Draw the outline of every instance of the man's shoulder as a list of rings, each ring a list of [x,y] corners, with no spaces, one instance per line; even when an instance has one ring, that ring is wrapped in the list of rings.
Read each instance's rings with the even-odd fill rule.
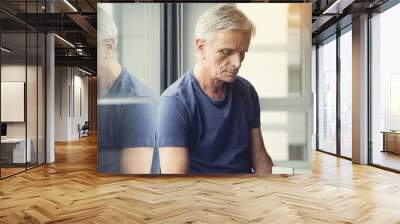
[[[238,88],[245,91],[251,91],[251,92],[255,91],[255,89],[251,83],[243,77],[242,76],[238,76],[234,82],[233,84],[234,88]]]
[[[183,98],[187,97],[190,93],[192,78],[190,74],[190,72],[186,72],[185,74],[172,84],[162,93],[161,98],[161,99],[166,98],[171,98],[169,97],[176,98]]]
[[[124,67],[123,66],[121,72],[119,75],[108,94],[108,96],[113,97],[146,97],[155,98],[155,96],[151,89],[138,79],[135,75],[131,73]]]

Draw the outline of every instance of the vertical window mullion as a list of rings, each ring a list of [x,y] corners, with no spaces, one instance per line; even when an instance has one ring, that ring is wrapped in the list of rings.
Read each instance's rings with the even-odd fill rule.
[[[367,35],[368,43],[367,63],[368,68],[367,73],[367,81],[368,85],[367,90],[368,113],[367,117],[368,121],[367,127],[368,135],[368,148],[367,163],[368,165],[373,163],[373,159],[372,130],[372,87],[371,83],[372,79],[372,66],[371,62],[372,50],[372,38],[371,27],[372,13],[370,10],[368,13],[368,21],[367,19],[368,27]]]
[[[39,81],[39,30],[37,30],[36,33],[36,166],[40,165],[39,164],[39,83],[38,85]],[[37,17],[39,14],[39,1],[37,0],[36,3],[36,9]]]
[[[2,75],[1,71],[2,65],[2,56],[1,58],[2,53],[0,51],[0,124],[2,124],[1,119],[1,109],[2,111],[1,104],[1,83]],[[1,33],[2,27],[2,23],[0,23],[0,48],[2,45],[2,31]],[[0,161],[0,179],[2,179],[2,172],[1,174],[2,166]],[[1,145],[3,144],[0,144],[0,158],[2,158],[1,155],[2,150],[2,146]]]
[[[316,148],[318,151],[319,147],[319,65],[319,44],[317,44],[316,47],[316,77],[315,81],[316,85],[316,122]]]
[[[336,152],[337,156],[341,157],[341,118],[340,114],[341,110],[340,106],[341,98],[340,93],[341,75],[340,54],[340,38],[341,34],[340,30],[337,30],[336,35]]]
[[[25,137],[25,170],[27,170],[27,151],[28,147],[27,136],[27,126],[28,122],[27,115],[27,88],[28,90],[27,85],[28,80],[27,76],[28,70],[28,49],[27,51],[28,45],[28,27],[26,22],[25,25],[25,85],[24,92],[25,90],[24,97],[24,109]],[[27,0],[25,2],[25,21],[27,21],[27,4],[28,4]]]

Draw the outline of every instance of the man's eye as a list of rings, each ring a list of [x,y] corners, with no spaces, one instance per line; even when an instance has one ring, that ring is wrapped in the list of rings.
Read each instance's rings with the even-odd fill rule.
[[[230,54],[230,50],[224,49],[220,51],[222,52],[221,53],[225,55],[229,55]]]

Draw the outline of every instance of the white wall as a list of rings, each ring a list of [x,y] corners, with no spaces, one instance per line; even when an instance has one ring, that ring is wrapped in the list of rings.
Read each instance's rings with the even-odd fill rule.
[[[25,67],[25,65],[2,65],[1,68],[1,81],[12,81],[25,82],[26,68],[27,70],[29,75],[34,68],[31,66]],[[7,122],[7,136],[10,137],[25,137],[25,122]],[[1,108],[1,110],[7,110],[7,108]],[[28,96],[33,95],[28,93]],[[30,120],[29,117],[28,120]]]
[[[74,102],[70,104],[75,106],[72,109],[73,113],[72,114],[70,135],[74,138],[78,138],[79,137],[78,128],[77,129],[78,123],[81,127],[83,125],[85,121],[88,121],[88,78],[86,75],[85,77],[81,76],[82,72],[77,74],[77,70],[75,70],[74,79],[74,84],[73,82],[74,88],[73,96]]]
[[[26,67],[21,65],[2,65],[1,70],[1,81],[4,82],[24,82],[25,84]],[[7,122],[8,124],[8,136],[22,137],[25,136],[25,132],[22,127],[24,127],[24,122]],[[10,109],[11,108],[1,108],[2,112],[2,114],[6,111]],[[28,67],[28,70],[32,70],[32,67]],[[2,98],[7,98],[7,96],[2,96]],[[20,131],[18,127],[22,128]],[[20,109],[24,110],[24,107]]]
[[[79,138],[78,137],[78,124],[83,125],[88,119],[88,78],[85,76],[77,69],[69,67],[56,67],[55,98],[55,141],[67,141]],[[79,110],[79,105],[81,105],[82,113]]]
[[[67,120],[68,116],[68,98],[69,100],[68,91],[69,80],[68,71],[68,67],[56,67],[55,70],[55,141],[68,141],[68,134],[67,136],[68,130]]]

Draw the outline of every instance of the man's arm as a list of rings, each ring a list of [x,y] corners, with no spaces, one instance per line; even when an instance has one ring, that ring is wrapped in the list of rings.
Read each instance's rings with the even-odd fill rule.
[[[190,143],[190,138],[191,128],[189,115],[184,104],[174,97],[162,97],[159,104],[158,111],[158,129],[157,127],[158,138],[157,138],[160,157],[160,168],[162,174],[183,174],[187,173],[189,161],[188,154]]]
[[[129,174],[150,174],[151,172],[151,168],[153,155],[153,151],[154,151],[153,147],[129,147],[131,148],[126,148],[122,149],[121,158],[121,165],[122,173]]]
[[[161,174],[186,174],[187,172],[189,160],[188,157],[188,149],[184,147],[161,147],[159,148],[160,156],[160,164]]]
[[[157,105],[154,103],[149,101],[142,104],[133,104],[125,105],[120,108],[116,106],[118,118],[113,122],[117,122],[113,133],[118,144],[121,149],[120,160],[121,173],[132,174],[150,174],[152,164],[154,148],[156,144],[155,140],[156,130],[156,123],[154,119],[157,114]]]
[[[254,128],[252,129],[251,130],[251,135],[250,139],[251,141],[251,145],[252,161],[255,174],[262,174],[260,175],[272,174],[272,169],[273,163],[265,148],[260,128]]]

